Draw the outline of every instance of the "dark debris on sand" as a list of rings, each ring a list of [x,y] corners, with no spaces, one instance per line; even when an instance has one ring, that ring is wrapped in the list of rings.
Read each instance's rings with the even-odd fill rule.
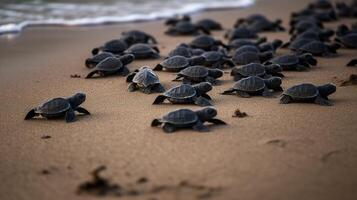
[[[41,136],[41,139],[48,139],[53,138],[49,135],[45,135]]]
[[[81,78],[81,76],[77,74],[73,74],[69,76],[72,78]]]
[[[245,112],[240,111],[240,109],[236,109],[234,112],[234,115],[233,113],[232,117],[243,118],[248,116],[249,115]]]

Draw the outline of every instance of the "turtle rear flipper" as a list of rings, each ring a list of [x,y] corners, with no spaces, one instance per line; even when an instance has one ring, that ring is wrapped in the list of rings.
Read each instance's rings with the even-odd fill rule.
[[[86,115],[90,115],[90,112],[84,108],[82,107],[77,107],[76,110],[78,112]]]
[[[226,125],[227,123],[222,120],[214,118],[210,119],[209,119],[206,121],[217,125]]]
[[[316,98],[314,102],[316,104],[323,106],[332,106],[333,105],[330,101],[325,99],[320,96],[316,97]]]
[[[193,127],[193,129],[198,131],[201,132],[209,132],[209,131],[208,127],[204,125],[201,121],[199,121],[194,125],[193,125],[192,129]]]
[[[163,127],[164,132],[167,133],[173,133],[176,129],[177,128],[172,125],[167,123],[165,123]]]
[[[96,74],[98,73],[98,70],[95,70],[91,72],[85,77],[86,79],[91,78]]]
[[[196,105],[203,106],[203,107],[206,106],[212,106],[212,105],[206,98],[202,97],[197,97],[199,98],[196,98],[194,102]]]
[[[229,89],[225,91],[222,93],[220,94],[225,95],[229,95],[235,92],[236,92],[236,90],[232,88],[233,89]]]
[[[244,98],[250,98],[251,97],[250,94],[246,93],[248,92],[241,91],[237,91],[237,95]]]
[[[33,109],[29,111],[25,117],[25,120],[28,120],[34,117],[40,115],[34,111],[36,110],[34,109]]]
[[[66,113],[65,118],[67,123],[73,122],[76,121],[76,117],[75,113],[73,109],[69,109]]]
[[[353,59],[348,63],[347,64],[346,66],[352,67],[350,66],[356,66],[357,64],[357,59]]]
[[[160,104],[164,102],[165,100],[166,98],[167,100],[167,97],[163,95],[158,95],[160,96],[157,96],[153,103],[154,104]]]

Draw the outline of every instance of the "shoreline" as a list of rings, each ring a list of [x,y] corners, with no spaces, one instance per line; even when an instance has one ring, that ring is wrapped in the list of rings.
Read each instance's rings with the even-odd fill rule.
[[[108,168],[103,174],[115,183],[126,184],[132,183],[141,177],[147,177],[150,185],[176,185],[183,181],[207,187],[223,188],[210,199],[238,199],[252,200],[264,198],[268,200],[285,199],[348,200],[357,198],[355,187],[357,180],[356,114],[357,110],[357,90],[355,86],[339,87],[331,98],[335,106],[327,108],[311,104],[294,104],[283,106],[278,103],[278,98],[268,99],[259,97],[247,99],[230,96],[222,96],[218,94],[233,85],[233,81],[229,74],[224,75],[221,85],[217,86],[209,93],[218,112],[218,117],[230,124],[225,127],[210,127],[212,133],[202,134],[188,130],[169,135],[163,133],[162,129],[149,127],[151,120],[175,109],[184,107],[196,110],[201,107],[164,104],[160,106],[151,105],[157,94],[147,95],[139,92],[129,93],[124,78],[115,76],[101,79],[89,80],[82,79],[89,72],[83,63],[90,54],[91,49],[111,39],[119,37],[122,31],[133,29],[143,30],[157,37],[162,58],[178,43],[191,41],[193,37],[171,37],[164,35],[163,20],[140,23],[131,23],[93,27],[69,27],[64,29],[56,27],[36,27],[24,30],[20,36],[12,39],[0,38],[0,101],[1,105],[0,120],[0,178],[4,181],[0,188],[0,199],[97,199],[92,196],[79,196],[75,192],[79,185],[92,177],[88,174],[102,164]],[[61,120],[22,120],[27,111],[46,99],[59,96],[70,96],[77,91],[84,91],[88,96],[83,106],[93,114],[88,117],[80,117],[76,123],[67,124]],[[287,27],[289,13],[305,6],[309,1],[265,0],[243,9],[204,12],[193,16],[193,20],[209,17],[223,23],[225,28],[231,27],[237,18],[256,13],[266,14],[269,19],[283,18],[283,26]],[[355,51],[342,49],[337,58],[318,58],[318,65],[307,72],[284,72],[283,89],[302,82],[321,84],[333,81],[336,75],[340,80],[356,72],[355,68],[345,67],[346,62],[355,56]],[[195,199],[199,192],[192,189],[184,189],[122,199]],[[129,65],[130,72],[144,65],[154,67],[160,60],[139,60]],[[166,88],[176,85],[171,81],[176,75],[172,73],[158,72],[161,81]],[[259,34],[271,40],[278,38],[287,41],[289,35],[285,32]],[[232,118],[233,111],[238,108],[249,115],[245,118]],[[213,35],[221,40],[224,33],[214,31]],[[278,55],[285,54],[288,50],[278,49]],[[47,176],[40,173],[45,169],[51,171]],[[69,78],[73,74],[79,74],[82,78]],[[335,27],[337,23],[328,23],[327,27]],[[51,139],[40,139],[45,135],[50,135]],[[349,23],[354,20],[342,20]]]

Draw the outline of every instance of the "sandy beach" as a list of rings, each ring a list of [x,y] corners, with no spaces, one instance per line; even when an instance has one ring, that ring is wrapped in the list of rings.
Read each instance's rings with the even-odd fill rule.
[[[165,27],[162,20],[149,22],[90,27],[39,27],[26,29],[20,36],[10,39],[0,38],[0,177],[2,181],[0,188],[0,199],[8,200],[49,199],[57,200],[70,199],[98,199],[90,195],[78,195],[76,191],[80,184],[91,179],[90,172],[102,165],[108,167],[103,176],[125,187],[130,187],[143,176],[149,180],[142,187],[146,188],[166,186],[158,192],[141,192],[132,196],[125,196],[120,199],[171,199],[276,200],[284,199],[295,200],[348,200],[357,199],[357,89],[355,85],[337,88],[337,92],[330,97],[335,106],[327,107],[310,104],[299,104],[281,105],[278,98],[255,97],[246,99],[233,96],[223,96],[219,94],[233,85],[232,77],[227,72],[222,79],[222,83],[209,93],[218,112],[218,118],[228,122],[228,126],[210,126],[211,132],[206,134],[187,130],[168,135],[158,128],[150,128],[151,121],[175,109],[182,108],[201,109],[197,106],[165,105],[152,106],[156,94],[147,95],[139,92],[128,93],[125,78],[118,76],[89,80],[83,78],[89,72],[83,61],[90,56],[91,49],[111,39],[118,38],[122,31],[137,29],[150,33],[158,39],[162,58],[179,43],[191,41],[193,37],[170,37],[164,34]],[[318,58],[318,65],[307,72],[284,72],[283,89],[299,83],[310,82],[316,84],[323,84],[346,78],[353,73],[357,73],[356,68],[344,66],[357,54],[355,50],[340,49],[335,58]],[[194,20],[209,17],[221,22],[226,29],[231,28],[237,18],[244,17],[254,13],[262,13],[271,19],[282,18],[287,28],[290,13],[306,6],[310,1],[261,0],[249,8],[212,11],[199,13],[192,16]],[[59,96],[70,96],[80,90],[87,94],[87,99],[83,106],[91,112],[92,116],[80,116],[77,122],[68,124],[61,120],[23,120],[26,113],[32,108],[47,99]],[[131,71],[143,66],[154,67],[160,60],[136,60],[128,66]],[[178,83],[170,81],[175,77],[175,73],[157,72],[166,89]],[[271,40],[278,38],[288,42],[288,32],[260,33]],[[233,118],[232,113],[238,108],[249,115],[245,118]],[[339,23],[349,23],[354,21],[343,19],[337,22],[327,23],[327,27],[335,28]],[[224,31],[216,31],[213,36],[223,39]],[[278,56],[289,51],[278,49]],[[74,74],[79,74],[82,78],[69,78]],[[52,137],[47,139],[41,139],[42,135]],[[104,199],[118,199],[109,196]]]

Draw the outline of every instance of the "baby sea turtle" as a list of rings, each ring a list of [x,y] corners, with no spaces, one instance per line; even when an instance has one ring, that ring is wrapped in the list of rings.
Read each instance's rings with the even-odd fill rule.
[[[351,61],[346,64],[346,66],[351,67],[352,67],[357,65],[357,59],[352,59]]]
[[[235,77],[234,78],[234,81],[237,81],[243,78],[249,77],[252,76],[257,76],[263,78],[267,78],[271,76],[274,76],[283,77],[285,76],[281,73],[282,69],[280,65],[276,64],[265,65],[257,63],[251,63],[249,64],[238,67],[233,68],[231,71],[231,76]]]
[[[109,57],[117,57],[113,54],[108,52],[103,52],[101,53],[100,53],[91,57],[92,58],[87,58],[85,62],[86,67],[88,68],[92,68],[94,67],[99,63]]]
[[[256,76],[252,76],[250,77],[244,78],[236,82],[232,88],[223,92],[222,95],[225,95],[236,94],[242,97],[248,98],[252,95],[260,95],[266,97],[273,97],[272,92],[269,91],[269,89],[276,91],[282,91],[281,85],[282,81],[281,78],[277,77],[273,77],[268,79],[264,79]]]
[[[159,49],[155,46],[154,46],[147,44],[142,43],[138,43],[133,45],[126,50],[125,49],[124,53],[129,54],[133,54],[135,57],[135,59],[145,59],[154,58],[158,58],[160,57],[159,54],[160,53]]]
[[[356,49],[357,47],[357,33],[352,33],[348,34],[335,38],[335,41],[340,44],[347,48],[349,48]]]
[[[242,39],[240,38],[249,39],[256,39],[258,38],[258,34],[257,36],[256,32],[252,31],[245,27],[238,27],[240,28],[236,28],[227,32],[224,37],[230,41],[237,39]]]
[[[191,47],[187,46],[189,45],[183,44],[178,45],[175,49],[174,49],[169,52],[168,57],[178,56],[182,56],[187,58],[191,58],[193,56],[193,52],[191,48]]]
[[[131,93],[137,90],[141,90],[143,93],[150,94],[155,92],[160,93],[165,91],[164,87],[162,85],[159,80],[159,78],[156,73],[146,66],[142,67],[138,70],[136,70],[127,76],[126,82],[130,82],[130,86],[129,84],[128,89]]]
[[[174,79],[174,81],[179,80],[183,77],[183,83],[188,83],[188,84],[204,82],[209,82],[212,84],[216,84],[217,80],[215,79],[222,77],[223,75],[223,71],[218,69],[209,69],[205,67],[201,66],[190,66],[180,71],[177,75],[176,79]]]
[[[255,53],[257,52],[246,51],[248,52],[234,53],[233,58],[233,62],[237,65],[244,65],[252,63],[262,63],[272,58],[273,58],[273,53],[268,51],[269,52]]]
[[[86,95],[83,93],[77,93],[71,97],[67,98],[54,98],[45,102],[37,107],[28,112],[24,120],[28,120],[37,116],[41,116],[49,119],[64,117],[65,117],[66,122],[74,122],[76,119],[75,111],[86,115],[90,115],[90,113],[84,108],[79,106],[86,100]]]
[[[310,53],[315,56],[318,56],[329,57],[334,55],[338,53],[337,52],[336,50],[340,48],[340,45],[335,43],[331,45],[324,44],[323,42],[317,41],[312,41],[300,47],[297,52],[301,54],[306,53]]]
[[[164,68],[168,71],[170,71],[177,72],[190,66],[205,64],[205,58],[202,56],[196,56],[191,58],[187,58],[182,56],[174,56],[166,59],[160,63],[156,65],[156,67],[152,70],[156,71],[160,71]]]
[[[165,21],[165,25],[176,25],[178,22],[183,21],[189,22],[191,21],[191,17],[188,15],[184,15],[180,16],[176,16],[169,18]]]
[[[131,31],[123,32],[122,31],[122,36],[125,37],[133,37],[132,44],[139,43],[157,44],[157,40],[151,35],[142,31],[136,30],[129,30]]]
[[[277,49],[282,46],[283,42],[283,41],[279,39],[276,39],[271,42],[265,42],[259,45],[259,48],[261,52],[265,52],[268,51],[272,52],[276,52]]]
[[[235,65],[230,57],[223,51],[208,51],[204,53],[201,55],[205,58],[205,62],[204,64],[206,67],[217,68],[221,69],[225,67],[224,66],[234,67]]]
[[[168,28],[168,29],[165,33],[165,34],[173,36],[184,35],[198,35],[201,33],[210,34],[210,31],[201,26],[194,24],[188,21],[181,21],[179,22],[173,26]]]
[[[214,51],[220,49],[217,47],[221,46],[225,48],[227,48],[227,47],[222,41],[214,39],[213,37],[206,35],[202,35],[198,36],[194,39],[191,41],[189,45],[193,48],[197,48],[202,49],[206,51]]]
[[[208,100],[212,99],[206,94],[206,93],[212,90],[212,85],[210,83],[206,82],[202,82],[195,85],[183,84],[174,87],[170,89],[163,94],[158,96],[153,103],[154,104],[159,104],[163,103],[166,99],[170,102],[174,104],[195,104],[201,106],[212,106],[212,105]]]
[[[350,29],[347,25],[343,24],[342,24],[338,26],[336,31],[336,35],[340,37],[341,36],[342,36],[353,33],[357,33],[357,28],[354,28]]]
[[[262,20],[257,20],[247,25],[247,28],[252,31],[255,32],[275,31],[285,31],[285,28],[281,26],[282,21],[283,20],[279,19],[273,22],[267,19],[260,19]]]
[[[222,25],[214,20],[210,19],[202,19],[195,23],[201,27],[203,27],[207,30],[223,30]]]
[[[217,114],[217,110],[212,107],[208,107],[201,110],[194,111],[187,109],[181,109],[173,111],[167,114],[160,119],[154,119],[151,124],[152,128],[153,127],[161,126],[163,123],[163,128],[164,132],[168,133],[172,133],[178,129],[192,129],[201,132],[207,132],[209,131],[208,127],[204,125],[204,122],[209,122],[218,125],[227,125],[224,121],[214,118]]]
[[[109,57],[103,60],[95,66],[95,68],[85,77],[87,78],[91,78],[96,74],[97,74],[102,77],[108,76],[111,75],[118,74],[122,76],[125,76],[129,74],[129,69],[125,66],[130,63],[134,60],[134,56],[131,54],[127,54],[118,58],[116,57]]]
[[[328,96],[335,92],[336,90],[336,86],[332,84],[327,84],[320,86],[316,86],[312,84],[306,83],[302,84],[296,85],[286,90],[283,94],[280,100],[280,103],[285,104],[287,104],[293,102],[310,102],[325,106],[332,106],[333,104],[328,100]]]
[[[296,39],[290,42],[285,43],[283,46],[283,48],[287,48],[293,51],[298,51],[300,47],[304,45],[313,41],[317,41],[315,39],[303,38],[299,38],[297,39]]]
[[[306,53],[301,55],[291,54],[284,55],[277,57],[276,57],[265,63],[268,64],[277,64],[281,66],[283,70],[290,71],[303,71],[309,68],[310,68],[311,65],[315,66],[317,64],[317,60],[309,53]]]
[[[254,41],[255,40],[240,38],[241,39],[236,39],[229,42],[228,47],[230,49],[237,49],[243,46],[248,45],[259,46],[261,44],[266,42],[267,40],[267,38],[265,37],[261,37],[263,38],[260,38]]]
[[[128,37],[124,39],[119,39],[111,40],[105,43],[103,46],[99,47],[93,49],[92,52],[93,55],[97,55],[100,52],[108,52],[119,55],[123,53],[130,45],[128,44],[131,44],[133,39],[132,37]]]

